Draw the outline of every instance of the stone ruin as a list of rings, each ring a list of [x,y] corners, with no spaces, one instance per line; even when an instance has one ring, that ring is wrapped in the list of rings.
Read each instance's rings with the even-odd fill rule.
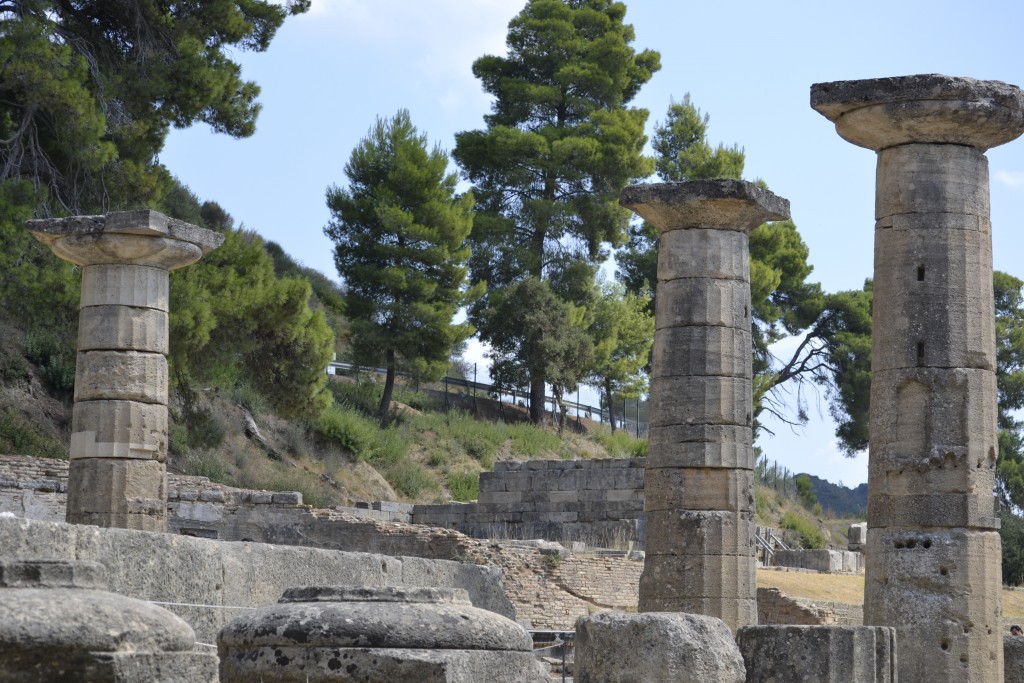
[[[749,266],[746,233],[761,222],[788,217],[788,202],[747,182],[726,180],[628,187],[622,200],[662,231],[652,402],[652,430],[646,476],[647,557],[641,583],[641,614],[605,613],[578,621],[580,681],[898,681],[998,681],[1020,669],[1021,648],[1001,637],[998,521],[992,496],[996,460],[994,342],[987,150],[1024,133],[1024,92],[1002,83],[931,75],[818,84],[811,88],[811,106],[835,123],[841,137],[877,152],[874,331],[865,624],[858,627],[772,627],[755,625],[753,560]],[[166,272],[192,262],[217,244],[217,235],[147,211],[29,223],[31,229],[59,255],[83,266],[83,292],[67,521],[80,524],[162,531],[166,528]],[[478,614],[461,593],[417,589],[436,581],[437,567],[399,581],[407,590],[303,586],[304,565],[291,563],[285,573],[296,585],[280,602],[236,619],[219,630],[222,680],[541,681],[539,670],[528,662],[523,630],[506,618]],[[210,680],[210,657],[196,654],[193,636],[167,617],[152,617],[122,658],[120,645],[87,635],[90,624],[63,634],[73,644],[64,649],[99,672],[87,681]],[[26,682],[46,676],[19,666],[59,618],[26,606],[28,599],[79,604],[78,569],[62,569],[71,583],[5,590],[19,599],[0,600],[0,652]],[[19,555],[68,553],[57,539],[77,535],[58,526],[46,544],[28,527],[15,538]],[[394,580],[373,572],[346,574],[345,584],[382,585]],[[103,534],[70,552],[104,554]],[[70,591],[37,598],[27,590]],[[185,554],[183,562],[202,563],[202,554]],[[59,667],[58,656],[31,666]],[[152,556],[156,571],[167,558]]]
[[[987,149],[1011,141],[1024,133],[1024,95],[1019,88],[996,82],[930,75],[813,85],[811,106],[832,121],[844,139],[877,152],[868,528],[864,623],[898,628],[900,672],[905,680],[954,681],[999,681],[1004,677],[1001,619],[1001,552],[994,492],[997,453],[994,300]]]
[[[167,443],[169,271],[191,264],[222,243],[224,236],[147,210],[68,218],[28,221],[28,229],[60,257],[83,268],[71,443],[67,520],[71,523],[166,532],[166,469]]]

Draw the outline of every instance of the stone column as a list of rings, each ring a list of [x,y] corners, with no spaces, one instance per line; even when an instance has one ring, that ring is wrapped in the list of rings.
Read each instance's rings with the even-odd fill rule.
[[[67,508],[67,522],[166,532],[166,478],[168,375],[167,368],[169,271],[192,263],[223,242],[223,235],[178,221],[150,210],[28,221],[28,229],[62,258],[83,267]]]
[[[660,231],[656,323],[653,359],[649,448],[645,474],[646,560],[640,584],[640,612],[684,612],[719,617],[733,629],[757,622],[754,541],[754,458],[752,444],[751,329],[748,232],[764,222],[789,218],[789,202],[753,184],[733,179],[630,186],[623,191],[621,203],[639,214]]]
[[[1003,677],[999,522],[994,506],[993,490],[997,450],[994,314],[987,149],[1018,137],[1024,130],[1024,92],[999,82],[931,75],[816,84],[811,89],[811,107],[831,120],[843,139],[878,152],[877,169],[868,522],[864,624],[894,626],[898,631],[900,679],[927,681],[1001,681]]]

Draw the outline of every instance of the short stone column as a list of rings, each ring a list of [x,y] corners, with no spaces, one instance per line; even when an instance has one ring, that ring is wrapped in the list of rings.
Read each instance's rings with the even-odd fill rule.
[[[1003,640],[1004,662],[1004,683],[1013,683],[1024,681],[1024,637],[1008,635],[1004,635]]]
[[[0,560],[0,681],[11,683],[35,683],[43,681],[80,681],[91,683],[215,683],[218,679],[218,659],[212,651],[198,651],[194,630],[171,612],[147,602],[106,591],[105,568],[97,563],[77,561],[20,561]]]
[[[223,242],[223,235],[172,219],[150,210],[28,221],[28,229],[62,258],[83,267],[67,509],[67,522],[166,532],[166,482],[168,374],[167,366],[168,332],[169,271],[190,264]]]
[[[655,339],[653,357],[649,446],[645,472],[646,560],[640,584],[639,607],[640,612],[684,612],[718,617],[733,629],[757,622],[754,540],[754,456],[752,447],[751,316],[748,233],[762,222],[789,218],[789,202],[754,184],[737,180],[711,180],[630,186],[623,191],[621,201],[660,231]]]
[[[864,623],[898,627],[901,679],[941,681],[998,681],[1003,677],[1003,649],[1000,613],[1000,541],[993,494],[997,450],[994,315],[987,150],[1024,133],[1024,92],[1000,82],[932,75],[815,84],[811,89],[811,106],[832,121],[842,138],[877,152],[875,249],[868,521]]]
[[[768,683],[804,681],[818,683],[894,683],[898,681],[896,636],[894,628],[873,626],[747,626],[737,632],[737,642],[746,667],[746,683]]]
[[[288,589],[276,605],[261,607],[227,624],[217,637],[221,680],[225,683],[302,683],[328,681],[355,681],[401,683],[544,683],[546,676],[532,653],[532,638],[519,624],[498,614],[473,607],[464,589],[326,586]]]
[[[603,612],[578,619],[576,626],[576,647],[573,676],[576,683],[738,683],[749,680],[740,651],[730,629],[719,619],[701,615],[670,613],[647,613],[639,614]]]

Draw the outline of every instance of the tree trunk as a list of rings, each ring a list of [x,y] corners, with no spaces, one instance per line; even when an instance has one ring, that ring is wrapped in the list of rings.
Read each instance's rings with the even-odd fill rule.
[[[616,426],[614,418],[613,401],[613,394],[611,382],[607,381],[605,383],[605,394],[606,402],[609,407],[609,415],[612,434],[614,435],[616,430]]]
[[[390,403],[392,399],[396,372],[395,353],[393,349],[388,349],[386,359],[386,377],[384,389],[378,412],[378,417],[382,426],[387,426],[390,414]]]
[[[554,402],[558,412],[557,419],[557,428],[560,435],[563,433],[565,424],[565,410],[563,398],[563,387],[554,384],[552,388]]]
[[[542,379],[532,378],[530,386],[530,418],[533,423],[537,425],[543,425],[545,414],[544,404],[545,388],[545,383]]]

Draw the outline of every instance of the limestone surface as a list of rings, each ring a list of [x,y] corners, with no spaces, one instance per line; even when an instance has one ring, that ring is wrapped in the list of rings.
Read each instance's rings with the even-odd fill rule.
[[[681,182],[645,184],[628,186],[623,190],[620,201],[622,205],[635,211],[662,232],[686,228],[715,228],[748,232],[764,222],[789,219],[790,214],[788,201],[757,185],[742,180],[718,179]]]
[[[316,587],[287,590],[278,604],[253,611],[226,625],[218,637],[222,682],[261,680],[266,682],[317,681],[366,681],[470,683],[482,680],[523,683],[541,683],[544,679],[538,661],[532,656],[532,640],[521,626],[499,615],[472,607],[464,590],[455,589],[340,587]]]
[[[789,218],[789,202],[753,184],[733,179],[633,186],[624,190],[621,201],[659,229],[658,294],[652,369],[649,450],[645,473],[644,511],[648,518],[645,565],[640,584],[640,610],[693,609],[725,620],[732,629],[756,621],[754,567],[753,488],[751,326],[750,278],[748,233],[763,222]]]
[[[1004,678],[1005,683],[1010,683],[1014,681],[1024,681],[1024,637],[1016,636],[1004,636],[1003,641],[1003,646],[1005,667]]]
[[[811,88],[811,107],[836,124],[838,135],[854,144],[876,150],[903,144],[919,142],[968,145],[984,150],[1013,140],[1024,133],[1024,94],[1015,86],[996,81],[928,74],[813,84]]]
[[[146,602],[97,589],[102,582],[100,565],[74,562],[33,562],[0,560],[0,680],[16,683],[44,681],[84,681],[88,683],[142,683],[155,680],[167,683],[212,682],[217,680],[216,659],[213,655],[195,652],[195,634],[186,623],[166,610]]]
[[[864,623],[896,627],[900,643],[899,670],[905,680],[950,681],[991,681],[1003,678],[999,620],[999,523],[992,496],[996,457],[996,398],[989,179],[985,149],[1013,140],[1024,132],[1024,92],[1006,83],[933,75],[815,84],[811,90],[811,106],[835,123],[841,137],[879,153],[877,166],[868,528]]]
[[[818,683],[895,683],[898,679],[896,634],[893,628],[862,626],[747,626],[737,632],[737,641],[746,666],[746,683],[768,683],[804,681]]]
[[[59,257],[83,267],[78,357],[76,367],[74,424],[71,442],[72,473],[66,517],[72,523],[166,531],[166,497],[165,468],[167,437],[169,271],[189,265],[224,241],[223,235],[178,221],[151,210],[28,221],[27,228]]]
[[[577,622],[576,633],[575,680],[579,683],[739,683],[745,681],[746,673],[742,658],[728,626],[720,619],[694,614],[676,614],[651,612],[640,614],[605,612],[582,618]]]

